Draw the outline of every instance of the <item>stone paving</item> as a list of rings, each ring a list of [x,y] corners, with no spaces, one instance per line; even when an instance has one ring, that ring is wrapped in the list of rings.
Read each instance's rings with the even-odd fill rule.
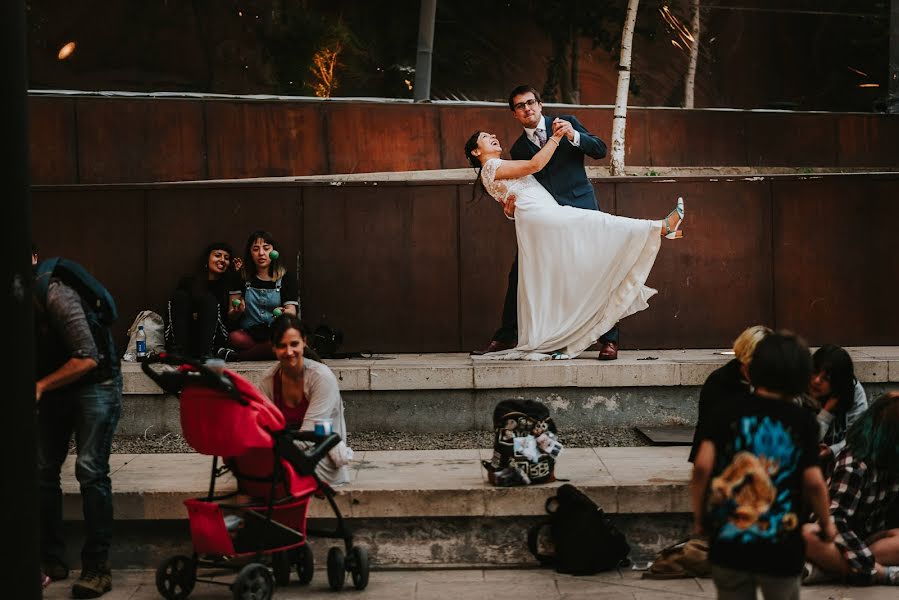
[[[334,599],[342,597],[376,600],[522,600],[526,599],[553,600],[661,600],[695,598],[715,598],[715,590],[711,579],[689,579],[660,581],[640,579],[640,573],[631,571],[611,572],[589,577],[576,577],[557,574],[550,570],[448,570],[372,571],[368,588],[361,593],[353,589],[349,580],[344,591],[337,595],[329,589],[325,571],[317,571],[310,586],[301,586],[295,582],[285,588],[277,588],[274,600],[297,600]],[[156,600],[160,598],[156,589],[153,570],[114,571],[112,592],[103,596],[104,600]],[[820,585],[803,588],[801,597],[806,600],[895,600],[899,595],[895,587],[854,588],[843,586]],[[194,600],[230,599],[231,595],[227,588],[198,583],[190,598]],[[74,574],[68,581],[53,583],[45,590],[44,599],[49,600],[68,598]]]

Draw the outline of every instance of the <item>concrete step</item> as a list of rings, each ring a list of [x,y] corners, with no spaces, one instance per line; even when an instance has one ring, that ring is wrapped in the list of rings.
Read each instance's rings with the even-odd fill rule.
[[[491,361],[463,354],[415,354],[381,355],[368,359],[325,360],[338,378],[345,403],[349,431],[403,431],[421,433],[490,429],[491,412],[498,401],[509,398],[530,398],[546,403],[560,427],[690,424],[695,422],[698,390],[708,374],[732,358],[719,349],[684,350],[633,350],[620,352],[618,361],[599,361],[592,351],[575,360],[538,362],[516,361],[511,362]],[[141,435],[150,428],[155,433],[180,432],[178,399],[166,395],[132,363],[123,363],[126,403],[118,432],[122,435]],[[899,382],[899,346],[849,348],[858,376],[872,398]],[[271,362],[229,363],[228,368],[257,383]]]
[[[369,547],[374,564],[382,566],[423,565],[444,566],[503,564],[513,565],[534,564],[524,544],[526,528],[545,516],[544,503],[561,483],[509,488],[495,488],[487,482],[480,460],[491,457],[492,450],[360,452],[353,464],[351,484],[339,487],[337,501],[344,516],[351,520],[361,543]],[[688,532],[690,504],[686,447],[643,447],[639,448],[567,448],[557,464],[556,477],[567,479],[594,499],[628,535],[636,556],[646,556]],[[183,500],[206,495],[212,458],[197,454],[119,455],[111,457],[117,541],[113,561],[120,566],[147,566],[172,553],[190,551]],[[63,475],[64,509],[71,537],[78,537],[82,503],[74,476],[74,460],[68,460]],[[327,520],[333,516],[326,502],[316,500],[311,503],[310,518]],[[234,490],[234,481],[227,475],[216,489]],[[325,543],[312,543],[324,561]]]

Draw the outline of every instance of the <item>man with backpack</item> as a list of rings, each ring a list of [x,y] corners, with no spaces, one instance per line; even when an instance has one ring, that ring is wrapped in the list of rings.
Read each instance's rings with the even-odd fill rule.
[[[75,474],[81,489],[86,537],[81,553],[82,572],[72,589],[73,598],[96,598],[111,590],[111,577],[108,561],[113,522],[112,493],[109,475],[109,459],[112,438],[119,420],[122,404],[122,378],[110,327],[117,315],[114,301],[104,287],[77,263],[63,259],[50,259],[35,266],[36,399],[38,414],[38,475],[40,491],[40,539],[42,570],[52,581],[66,579],[70,571],[64,560],[65,550],[62,526],[62,495],[59,473],[68,453],[70,441],[74,433],[77,453]]]

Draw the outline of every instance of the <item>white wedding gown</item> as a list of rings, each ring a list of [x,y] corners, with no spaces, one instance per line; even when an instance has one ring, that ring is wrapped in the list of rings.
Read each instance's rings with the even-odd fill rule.
[[[660,247],[662,225],[658,222],[620,217],[601,212],[559,205],[541,184],[531,175],[521,178],[496,180],[495,176],[502,159],[490,159],[483,166],[481,177],[486,190],[502,204],[510,193],[515,195],[515,222],[518,250],[518,345],[515,349],[485,354],[481,358],[497,360],[546,360],[556,351],[573,358],[582,352],[623,318],[647,308],[648,299],[658,292],[644,285]]]

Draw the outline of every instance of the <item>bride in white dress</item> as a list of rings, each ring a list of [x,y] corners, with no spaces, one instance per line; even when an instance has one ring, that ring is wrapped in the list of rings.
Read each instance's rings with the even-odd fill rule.
[[[658,292],[645,285],[660,246],[661,236],[671,239],[680,238],[685,206],[680,198],[676,207],[664,220],[654,221],[620,217],[601,212],[559,205],[550,194],[532,175],[544,167],[572,125],[562,121],[540,151],[529,161],[500,159],[502,148],[495,135],[477,131],[466,144],[466,154],[473,166],[482,166],[480,177],[487,192],[505,207],[510,196],[514,196],[514,215],[519,257],[518,310],[518,346],[514,349],[484,354],[481,358],[497,360],[540,360],[576,357],[621,319],[647,308],[648,299]]]

